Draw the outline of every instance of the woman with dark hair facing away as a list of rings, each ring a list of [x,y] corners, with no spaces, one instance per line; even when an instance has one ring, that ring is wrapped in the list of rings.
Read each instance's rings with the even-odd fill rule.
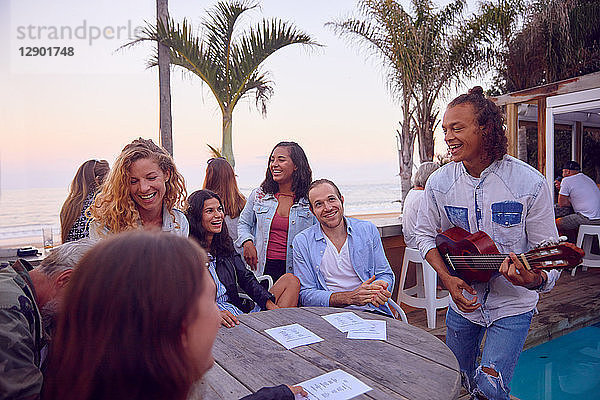
[[[296,142],[280,142],[274,148],[269,157],[265,179],[259,188],[253,190],[240,216],[238,227],[238,238],[235,244],[243,246],[245,262],[259,275],[271,275],[275,281],[287,272],[291,273],[293,268],[291,245],[296,234],[316,223],[316,219],[310,211],[307,196],[308,189],[312,180],[312,172],[303,149]]]
[[[203,189],[211,190],[219,195],[223,204],[224,219],[229,235],[233,241],[236,241],[238,236],[238,222],[239,216],[246,203],[246,199],[239,190],[234,171],[228,161],[221,157],[208,159]],[[235,250],[242,256],[243,251],[241,246],[235,246]]]
[[[214,300],[215,287],[206,270],[207,255],[198,245],[187,239],[158,232],[133,231],[116,235],[100,242],[83,257],[72,276],[65,298],[49,357],[42,398],[49,400],[109,400],[116,399],[141,400],[186,399],[194,382],[200,379],[213,365],[212,347],[219,327],[219,314]],[[283,385],[272,388],[264,388],[245,399],[293,399],[294,394],[303,392],[300,387],[290,388]]]
[[[190,236],[209,252],[209,269],[217,288],[216,300],[221,314],[221,324],[227,327],[232,327],[239,323],[236,317],[242,313],[284,307],[296,307],[300,288],[299,280],[293,274],[285,274],[275,282],[268,292],[257,280],[253,273],[247,269],[239,254],[233,249],[233,243],[227,232],[227,226],[223,224],[224,218],[223,205],[219,196],[214,192],[207,190],[199,190],[189,195],[186,216],[190,224]],[[238,295],[238,284],[256,304],[248,307]]]
[[[70,186],[70,191],[62,207],[60,214],[62,243],[78,240],[88,236],[89,234],[89,220],[86,216],[86,211],[93,201],[98,191],[110,169],[109,164],[106,160],[88,160],[81,165],[77,171]]]
[[[498,106],[484,96],[482,88],[477,86],[451,101],[444,114],[442,125],[452,160],[429,176],[421,202],[415,237],[421,253],[434,269],[452,297],[446,318],[447,333],[446,343],[458,360],[464,386],[473,398],[509,400],[510,384],[518,358],[522,350],[538,299],[538,293],[550,291],[561,273],[556,270],[541,271],[527,269],[515,254],[522,254],[548,239],[557,240],[558,234],[554,220],[552,198],[550,188],[542,174],[524,162],[507,155],[507,138],[504,131],[504,118]],[[459,277],[450,274],[436,246],[437,231],[446,231],[453,227],[459,227],[471,233],[484,232],[493,240],[500,254],[508,254],[495,274],[486,282],[473,281],[469,283]],[[481,344],[485,333],[486,340],[481,352]]]
[[[154,144],[152,140],[139,138],[124,147],[101,190],[90,209],[93,220],[91,224],[90,237],[98,239],[110,233],[114,234],[133,229],[159,230],[166,231],[182,236],[188,236],[189,226],[184,214],[175,207],[183,208],[186,195],[184,179],[179,173],[171,156],[161,147]]]

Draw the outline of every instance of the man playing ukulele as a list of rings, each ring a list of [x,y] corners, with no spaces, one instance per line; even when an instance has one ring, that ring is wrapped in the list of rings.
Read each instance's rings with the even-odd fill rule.
[[[446,342],[459,361],[464,386],[474,398],[509,399],[510,384],[517,361],[524,344],[538,299],[538,292],[550,291],[561,273],[556,270],[538,272],[527,270],[515,255],[526,252],[544,240],[559,238],[554,221],[551,192],[543,175],[529,165],[506,154],[507,144],[501,110],[491,101],[485,98],[481,87],[475,87],[450,102],[443,118],[443,130],[453,161],[436,171],[428,180],[418,216],[416,235],[420,251],[435,270],[452,297],[446,320],[447,329]],[[481,230],[490,236],[501,253],[512,253],[503,262],[498,273],[487,282],[474,282],[470,284],[449,273],[435,243],[436,233],[457,226],[473,233]],[[487,336],[479,364],[480,345],[485,332]]]

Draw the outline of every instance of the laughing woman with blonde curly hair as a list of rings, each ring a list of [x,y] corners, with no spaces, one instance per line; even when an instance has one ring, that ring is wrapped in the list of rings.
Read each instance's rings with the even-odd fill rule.
[[[90,208],[93,220],[89,237],[98,238],[114,233],[135,229],[157,230],[168,231],[180,236],[188,236],[189,226],[187,219],[177,208],[182,208],[186,197],[186,192],[184,180],[177,170],[171,156],[162,148],[153,143],[152,140],[139,138],[126,146],[121,152],[94,203]]]

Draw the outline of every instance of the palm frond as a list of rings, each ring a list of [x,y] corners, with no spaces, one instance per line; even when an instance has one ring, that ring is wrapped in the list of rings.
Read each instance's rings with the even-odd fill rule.
[[[289,45],[300,44],[311,47],[321,46],[308,35],[302,32],[292,25],[278,19],[264,19],[258,25],[239,35],[238,39],[231,47],[231,63],[230,67],[231,83],[231,103],[233,107],[249,87],[261,88],[265,85],[248,85],[249,81],[260,65],[270,56],[278,50]],[[264,93],[272,93],[271,89]]]
[[[209,154],[214,158],[219,158],[223,157],[222,154],[221,149],[217,147],[215,147],[209,144],[207,144],[207,146],[209,149]]]

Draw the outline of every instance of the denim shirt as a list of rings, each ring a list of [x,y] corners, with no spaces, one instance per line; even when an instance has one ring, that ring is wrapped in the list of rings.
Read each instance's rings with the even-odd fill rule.
[[[299,278],[301,284],[300,295],[300,301],[303,306],[329,306],[329,301],[333,292],[328,289],[322,272],[319,267],[321,263],[327,244],[320,224],[316,224],[297,235],[293,243],[294,274]],[[360,280],[364,282],[375,275],[377,280],[382,280],[388,283],[388,290],[393,292],[394,284],[394,274],[385,255],[380,235],[375,225],[370,222],[345,217],[347,229],[351,263]],[[370,308],[392,315],[390,308],[387,303],[378,308],[368,303]]]
[[[544,240],[550,239],[556,241],[558,236],[554,218],[551,192],[543,175],[532,167],[516,158],[506,155],[502,159],[495,161],[482,172],[479,179],[469,175],[462,163],[451,162],[433,173],[427,182],[419,211],[416,232],[417,243],[423,258],[435,245],[436,229],[446,230],[456,225],[472,233],[482,231],[488,234],[496,245],[500,253],[525,253]],[[473,282],[472,286],[477,292],[478,301],[483,306],[469,314],[461,312],[450,298],[450,305],[454,310],[476,324],[487,325],[500,318],[517,315],[534,309],[538,300],[538,292],[514,285],[498,272],[487,282]],[[551,289],[560,275],[559,270],[546,270],[549,279],[540,291],[545,292]],[[463,290],[463,295],[470,300],[473,296]]]
[[[253,272],[258,276],[263,275],[266,259],[267,247],[269,240],[271,223],[278,206],[278,200],[271,194],[265,194],[260,188],[256,188],[251,193],[240,215],[238,223],[238,237],[234,244],[241,247],[246,240],[252,240],[257,249],[258,263],[257,271]],[[287,239],[286,272],[291,273],[293,269],[292,265],[292,242],[297,234],[316,223],[316,219],[309,209],[308,199],[302,198],[292,205],[290,211]]]

